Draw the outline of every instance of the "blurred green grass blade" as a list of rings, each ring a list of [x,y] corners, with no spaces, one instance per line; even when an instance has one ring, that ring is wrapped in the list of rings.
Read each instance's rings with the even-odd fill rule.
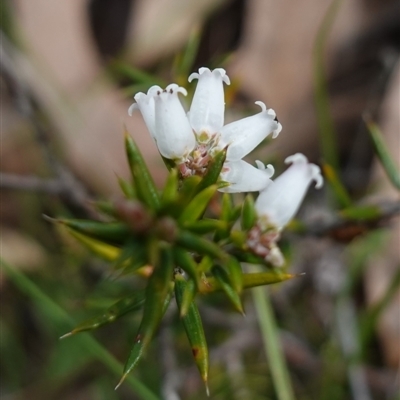
[[[347,208],[352,205],[352,201],[350,196],[347,190],[340,180],[336,170],[329,164],[323,164],[323,169],[324,175],[331,188],[333,193],[340,208]]]
[[[372,221],[377,219],[382,218],[383,214],[381,209],[376,205],[362,205],[360,206],[350,207],[339,211],[339,216],[347,220],[356,221]]]
[[[325,162],[329,164],[336,170],[338,170],[338,154],[336,138],[334,127],[333,119],[330,113],[328,88],[327,87],[327,80],[325,75],[324,60],[324,51],[327,40],[338,10],[342,0],[333,0],[326,13],[318,32],[313,52],[314,74],[313,72],[315,103],[320,137],[319,137],[322,156]]]
[[[346,249],[346,257],[349,261],[348,266],[347,278],[342,290],[341,295],[348,295],[355,287],[360,280],[369,259],[377,254],[388,240],[390,234],[388,231],[381,229],[376,229],[361,237],[354,240]]]
[[[400,190],[400,172],[391,157],[383,138],[383,136],[378,126],[371,120],[367,117],[364,117],[370,136],[372,140],[375,152],[381,163],[389,179],[396,189]],[[394,149],[398,152],[400,150]]]
[[[195,27],[191,32],[185,49],[179,60],[176,70],[176,76],[183,81],[184,80],[186,81],[190,73],[197,55],[201,37],[201,30],[199,27]]]
[[[277,400],[295,400],[288,369],[284,357],[281,344],[279,339],[277,326],[267,289],[260,287],[252,289],[254,302],[263,338],[265,350],[272,377],[274,386],[276,391]]]
[[[134,67],[123,61],[118,60],[114,60],[109,66],[110,71],[117,75],[128,78],[137,83],[147,84],[149,87],[153,85],[159,85],[163,87],[167,84],[161,79],[158,76],[150,74],[140,69]]]
[[[149,83],[138,83],[140,84],[135,84],[124,87],[121,91],[124,97],[132,97],[138,93],[139,92],[146,92],[150,85]]]
[[[2,268],[10,279],[20,291],[30,297],[35,305],[46,308],[48,311],[52,322],[63,326],[64,331],[73,329],[75,323],[63,309],[44,293],[25,275],[2,260],[0,260]],[[124,366],[113,357],[101,344],[88,334],[83,334],[72,339],[81,343],[82,351],[87,352],[104,364],[109,370],[119,376]],[[128,376],[126,380],[134,391],[141,399],[148,400],[160,400],[157,396],[141,382],[133,376]]]
[[[388,305],[393,298],[397,293],[400,286],[400,267],[398,269],[392,278],[390,283],[384,294],[380,300],[373,306],[368,310],[365,311],[360,320],[360,340],[362,348],[366,348],[364,347],[367,346],[370,339],[377,324],[378,320],[382,313]]]

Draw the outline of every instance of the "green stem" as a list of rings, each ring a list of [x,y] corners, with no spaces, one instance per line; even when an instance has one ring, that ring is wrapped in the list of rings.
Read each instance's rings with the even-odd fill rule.
[[[76,325],[66,312],[50,298],[25,275],[2,260],[0,260],[2,268],[11,280],[19,289],[33,300],[36,304],[44,306],[50,311],[53,320],[63,324],[67,325],[67,329],[72,329]],[[82,334],[69,340],[80,341],[83,351],[89,352],[102,363],[112,372],[120,376],[123,370],[123,365],[119,362],[97,341],[90,334]],[[133,376],[127,376],[126,381],[132,388],[137,395],[144,400],[159,400],[159,398],[148,388]]]
[[[324,61],[324,52],[327,40],[341,2],[341,0],[333,0],[323,20],[316,39],[313,55],[314,71],[314,85],[315,103],[319,128],[321,152],[325,162],[329,164],[334,170],[338,171],[338,155],[336,137],[334,128],[333,119],[330,113],[328,88],[325,74]]]
[[[284,357],[280,341],[278,335],[278,331],[276,322],[267,289],[262,287],[253,288],[252,290],[254,302],[263,338],[264,346],[277,396],[278,400],[295,400],[294,394],[291,384],[290,376]]]

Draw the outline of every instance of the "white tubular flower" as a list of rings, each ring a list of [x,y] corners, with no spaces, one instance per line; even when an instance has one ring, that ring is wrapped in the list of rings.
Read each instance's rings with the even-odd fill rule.
[[[225,109],[223,82],[229,85],[230,81],[224,69],[218,68],[212,71],[207,68],[200,68],[198,73],[192,73],[187,80],[190,82],[194,79],[198,79],[198,83],[194,95],[190,109],[189,116],[190,123],[197,136],[197,140],[201,143],[207,143],[211,139],[213,135],[219,132],[223,126],[224,122],[224,107]]]
[[[275,112],[271,109],[267,109],[265,104],[258,100],[255,104],[259,105],[262,111],[258,114],[235,121],[223,127],[220,132],[220,140],[218,147],[223,148],[228,144],[227,160],[232,161],[239,160],[248,154],[266,138],[271,134],[273,138],[276,138],[280,132],[282,128],[281,124],[277,121]]]
[[[139,109],[141,112],[147,127],[151,135],[155,141],[160,152],[165,157],[182,163],[196,146],[196,140],[184,110],[178,98],[178,93],[187,94],[185,89],[175,84],[170,84],[164,91],[158,86],[151,87],[146,94],[142,93],[138,93],[135,97],[136,103],[132,104],[128,111],[131,116],[134,109]]]
[[[220,178],[230,185],[219,190],[226,192],[240,192],[261,191],[266,188],[270,181],[273,171],[269,165],[267,169],[263,166],[258,169],[241,160],[263,140],[268,136],[277,137],[282,128],[276,117],[275,112],[271,109],[267,109],[264,103],[256,102],[261,108],[261,112],[253,116],[242,119],[224,126],[224,83],[229,85],[230,81],[224,69],[220,68],[212,70],[205,68],[200,68],[198,73],[192,73],[187,80],[199,79],[197,85],[189,112],[187,116],[178,98],[178,93],[187,94],[185,89],[175,84],[171,84],[164,90],[158,86],[151,87],[146,94],[140,92],[134,96],[136,102],[127,110],[130,116],[135,109],[140,110],[151,135],[155,141],[161,155],[174,161],[184,179],[192,175],[203,176],[206,172],[209,164],[217,152],[227,147],[226,162],[222,170]]]
[[[186,159],[190,152],[195,148],[196,140],[184,110],[178,98],[178,93],[187,94],[185,89],[175,84],[170,84],[163,92],[158,91],[154,96],[155,110],[155,139],[160,153],[166,158],[174,160],[182,160]]]
[[[222,180],[230,183],[230,185],[219,189],[219,191],[229,193],[236,193],[245,192],[260,191],[264,189],[272,182],[270,178],[274,175],[274,167],[270,164],[265,167],[263,163],[257,160],[256,163],[258,168],[253,167],[252,165],[242,160],[229,162],[225,162],[221,176]]]
[[[132,116],[134,110],[138,109],[141,113],[148,129],[153,139],[155,140],[155,113],[154,100],[153,95],[159,91],[164,90],[160,87],[156,85],[149,88],[147,94],[140,92],[135,95],[134,98],[136,102],[131,105],[128,110],[128,115]]]
[[[322,187],[323,181],[319,167],[308,162],[307,158],[302,154],[298,153],[286,158],[285,163],[292,163],[292,165],[261,192],[255,203],[255,207],[259,218],[259,225],[263,228],[273,225],[280,231],[294,216],[297,212],[301,204],[312,181],[316,183],[315,187],[318,188]]]

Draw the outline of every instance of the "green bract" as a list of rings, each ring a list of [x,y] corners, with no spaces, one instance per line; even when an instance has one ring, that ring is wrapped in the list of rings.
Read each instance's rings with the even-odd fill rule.
[[[126,133],[125,146],[131,173],[131,182],[118,178],[124,197],[118,201],[93,203],[96,210],[105,214],[108,222],[62,218],[50,221],[56,222],[96,255],[113,263],[113,269],[118,275],[139,274],[149,279],[146,289],[121,300],[102,312],[99,316],[81,324],[65,336],[96,328],[113,321],[123,315],[142,310],[142,318],[139,329],[133,339],[132,349],[126,363],[120,383],[137,364],[145,353],[158,328],[172,297],[175,297],[196,364],[206,385],[208,377],[208,352],[201,319],[196,303],[196,298],[218,291],[224,292],[234,308],[240,313],[244,313],[241,298],[243,289],[285,281],[295,276],[271,267],[263,258],[249,252],[247,245],[247,235],[257,221],[253,198],[247,195],[242,205],[234,203],[230,194],[216,192],[224,184],[220,178],[226,155],[226,148],[216,152],[202,175],[183,177],[178,169],[170,166],[165,187],[160,192],[156,187],[142,156],[133,139]],[[265,272],[247,273],[242,270],[242,262],[264,265]]]

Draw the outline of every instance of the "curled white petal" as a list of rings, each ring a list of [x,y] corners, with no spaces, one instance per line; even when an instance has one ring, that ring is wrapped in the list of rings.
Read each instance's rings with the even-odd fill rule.
[[[312,178],[315,182],[315,187],[316,189],[320,189],[323,185],[324,182],[321,173],[321,169],[316,165],[312,164],[311,167]]]
[[[317,188],[322,187],[323,181],[319,167],[308,162],[307,158],[302,154],[298,153],[285,159],[285,163],[293,163],[290,167],[270,184],[265,190],[261,191],[255,203],[255,207],[259,216],[261,224],[265,223],[274,225],[279,229],[283,228],[294,216],[297,212],[301,204],[312,181],[315,180]]]
[[[147,94],[140,92],[135,95],[134,98],[136,102],[131,105],[128,110],[128,112],[131,117],[134,110],[139,109],[141,113],[147,127],[153,139],[155,139],[155,117],[154,102],[153,97],[151,92],[161,88],[158,86],[154,86],[149,89]]]
[[[233,193],[259,191],[264,189],[272,182],[270,179],[271,173],[270,169],[259,169],[254,167],[250,164],[240,159],[239,161],[225,162],[221,175],[221,179],[229,183],[229,186],[219,189],[222,192]]]
[[[323,178],[321,174],[321,169],[317,165],[310,163],[308,163],[308,160],[306,156],[301,153],[297,153],[295,154],[287,157],[284,162],[287,164],[291,163],[295,165],[307,165],[310,181],[315,181],[315,187],[318,189],[322,187],[323,185]]]
[[[257,114],[231,123],[224,126],[221,130],[220,143],[217,145],[222,148],[228,145],[227,158],[229,161],[239,160],[252,151],[264,139],[272,133],[274,138],[279,132],[279,124],[275,119],[274,113],[271,114],[263,102],[259,101],[255,103],[261,107],[261,112]]]
[[[187,96],[187,91],[185,88],[181,87],[178,85],[174,83],[170,84],[169,84],[164,91],[169,93],[172,94],[175,92],[176,93],[180,93],[184,95],[185,96]]]
[[[128,109],[128,115],[131,116],[133,115],[133,111],[137,109],[139,109],[138,105],[137,103],[133,103]]]
[[[147,96],[152,97],[153,97],[158,94],[160,94],[163,90],[160,86],[156,85],[154,85],[148,89]]]
[[[229,84],[230,82],[225,70],[221,68],[211,70],[207,68],[200,68],[198,73],[192,73],[189,77],[189,83],[194,79],[198,79],[197,86],[193,98],[188,117],[191,125],[197,136],[199,141],[205,143],[209,141],[212,135],[218,132],[222,127],[224,123],[224,107],[225,109],[223,83]]]
[[[196,144],[195,137],[191,128],[185,112],[178,98],[178,93],[186,94],[186,90],[175,84],[169,84],[165,90],[161,91],[160,90],[152,91],[152,98],[154,102],[155,120],[155,140],[161,154],[168,159],[179,160],[184,160],[194,148]]]
[[[259,160],[255,160],[256,165],[259,170],[263,170],[268,176],[268,178],[270,178],[274,175],[275,171],[275,169],[272,164],[265,165]]]

